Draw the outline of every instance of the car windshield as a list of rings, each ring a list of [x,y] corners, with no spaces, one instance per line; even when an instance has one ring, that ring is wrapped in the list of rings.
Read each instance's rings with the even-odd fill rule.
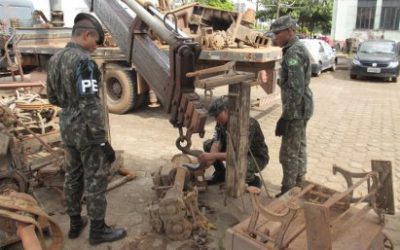
[[[367,54],[376,53],[384,53],[391,54],[395,53],[395,44],[391,42],[364,42],[366,43],[362,43],[360,47],[359,52],[364,53],[369,53]]]

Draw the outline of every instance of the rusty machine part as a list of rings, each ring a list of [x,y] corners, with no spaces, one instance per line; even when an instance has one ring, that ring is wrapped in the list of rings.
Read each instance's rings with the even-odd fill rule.
[[[239,44],[243,43],[254,48],[271,46],[272,44],[269,38],[262,33],[253,30],[252,27],[255,21],[255,14],[250,9],[243,14],[236,12],[227,11],[204,6],[197,3],[193,3],[174,9],[169,12],[175,17],[178,28],[193,38],[198,42],[206,47],[214,49],[222,49],[227,47],[226,42],[228,46],[235,42]],[[214,43],[206,43],[201,41],[208,40],[203,37],[208,36],[212,33],[217,33],[213,40]],[[202,30],[209,28],[206,33]],[[224,33],[224,37],[220,36]]]
[[[189,185],[190,179],[190,174],[186,167],[176,166],[171,169],[168,175],[161,175],[162,168],[156,173],[153,176],[154,189],[156,190],[158,195],[161,197],[159,203],[151,205],[149,208],[149,217],[153,230],[160,233],[164,232],[170,240],[182,240],[187,239],[195,232],[203,232],[207,230],[208,224],[208,219],[199,211],[198,204],[198,191],[196,186]],[[177,162],[185,162],[188,158],[175,155],[173,165],[180,164]]]
[[[258,198],[260,190],[256,188],[248,188],[253,206],[253,212],[250,217],[232,228],[228,229],[225,244],[226,249],[347,249],[390,249],[393,245],[388,237],[383,234],[384,214],[395,214],[394,206],[391,162],[385,161],[372,161],[372,171],[365,173],[352,173],[337,166],[332,167],[334,174],[339,172],[343,175],[348,185],[347,189],[343,192],[336,191],[315,183],[307,183],[302,190],[298,188],[293,189],[278,199],[265,206],[261,204]],[[355,190],[359,191],[365,187],[366,194],[359,197],[352,196]],[[353,184],[354,177],[360,180]]]
[[[252,28],[256,22],[256,11],[252,9],[248,9],[243,13],[242,18],[242,23],[243,25],[247,25],[250,28]]]
[[[0,236],[0,248],[1,248],[19,241],[21,238],[25,250],[30,248],[29,247],[37,246],[41,249],[58,250],[62,249],[63,241],[63,234],[58,224],[51,219],[38,205],[35,199],[28,194],[12,191],[5,195],[0,195],[0,232],[2,232]],[[44,229],[50,232],[52,240],[51,240],[50,244],[46,243],[43,234]]]
[[[215,32],[209,36],[208,41],[209,47],[213,49],[218,50],[223,49],[229,46],[230,42],[230,39],[228,35],[225,31],[217,31]]]
[[[136,178],[137,176],[136,172],[133,172],[128,170],[124,168],[119,168],[117,172],[121,175],[124,177],[122,177],[109,183],[107,187],[107,192],[112,190]]]
[[[120,4],[115,1],[110,1],[102,0],[96,1],[84,0],[103,22],[110,32],[129,62],[135,64],[137,73],[138,71],[146,82],[150,84],[152,88],[159,98],[159,100],[166,112],[171,114],[170,121],[173,126],[179,129],[179,142],[180,148],[189,149],[191,145],[191,135],[195,133],[204,134],[204,127],[207,116],[207,110],[201,105],[200,98],[195,92],[194,79],[189,79],[184,75],[188,72],[194,71],[201,48],[198,43],[192,41],[192,39],[182,36],[166,27],[163,21],[159,19],[156,14],[152,14],[147,9],[149,6],[142,3],[143,5],[133,0],[122,0],[126,5],[137,14],[135,19],[125,11]],[[148,35],[147,30],[150,29],[169,45],[169,56],[155,45]],[[188,101],[187,109],[183,107],[182,103]],[[189,124],[189,128],[184,125]],[[186,127],[187,131],[182,131]],[[178,119],[183,117],[187,119]]]

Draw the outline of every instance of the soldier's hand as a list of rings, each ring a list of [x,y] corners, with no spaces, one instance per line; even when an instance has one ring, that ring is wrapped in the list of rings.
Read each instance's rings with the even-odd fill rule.
[[[114,149],[112,147],[108,141],[99,145],[101,146],[101,147],[105,155],[107,160],[108,160],[110,164],[114,162],[116,158]]]
[[[208,166],[213,162],[214,158],[212,154],[207,152],[205,152],[201,154],[197,157],[197,159],[201,166]]]
[[[288,120],[281,118],[280,118],[277,123],[276,125],[275,134],[277,136],[285,136],[287,132],[288,128]]]

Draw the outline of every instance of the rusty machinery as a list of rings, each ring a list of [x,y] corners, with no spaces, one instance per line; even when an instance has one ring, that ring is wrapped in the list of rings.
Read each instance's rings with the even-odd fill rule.
[[[160,201],[149,206],[148,213],[151,225],[154,231],[160,233],[165,233],[167,237],[173,240],[181,240],[188,239],[195,232],[199,235],[204,235],[209,225],[208,220],[200,211],[198,207],[198,192],[206,190],[206,184],[204,177],[204,170],[198,171],[190,171],[185,167],[183,167],[184,164],[192,162],[191,157],[185,154],[179,154],[172,157],[172,166],[166,168],[162,167],[153,174],[153,188],[158,194]]]
[[[136,16],[134,19],[115,1],[110,1],[102,0],[94,1],[87,0],[85,1],[101,20],[111,33],[121,50],[126,55],[128,63],[134,63],[137,70],[157,95],[166,112],[171,114],[170,121],[173,126],[179,128],[179,136],[177,140],[178,148],[182,150],[191,148],[191,135],[198,132],[200,136],[204,136],[204,129],[207,113],[200,101],[199,96],[195,93],[194,79],[186,77],[186,73],[194,71],[198,57],[201,51],[199,44],[194,42],[192,38],[186,37],[167,28],[160,19],[152,15],[149,11],[144,8],[145,4],[132,0],[122,0],[126,5],[135,12]],[[164,41],[169,45],[169,55],[158,48],[147,34],[148,29],[152,30]],[[186,132],[182,131],[184,127],[188,130]]]
[[[281,198],[277,199],[266,205],[261,204],[258,197],[260,190],[256,188],[248,188],[253,206],[253,211],[250,217],[227,231],[225,241],[225,247],[230,250],[239,249],[310,249],[314,250],[335,249],[393,249],[393,244],[382,231],[384,226],[384,214],[395,214],[393,194],[391,162],[383,161],[372,161],[372,171],[364,173],[352,173],[337,166],[333,166],[333,174],[340,173],[345,177],[348,188],[343,192],[339,192],[315,183],[307,183],[302,190],[295,188],[290,191]],[[359,198],[353,195],[357,192],[361,192]],[[357,178],[357,183],[352,181]]]
[[[0,191],[11,189],[20,192],[28,192],[28,189],[31,184],[38,185],[44,184],[46,175],[56,175],[61,169],[64,158],[63,150],[61,150],[61,138],[54,120],[56,110],[54,106],[44,103],[16,103],[17,108],[13,110],[5,106],[0,106],[0,123],[3,127],[0,131],[2,139],[0,163]]]
[[[226,48],[237,42],[238,47],[242,44],[257,48],[271,46],[271,40],[262,33],[252,30],[255,22],[255,12],[250,9],[243,13],[222,10],[201,5],[197,3],[193,3],[171,10],[165,14],[167,17],[171,17],[182,31],[188,34],[192,37],[204,47],[218,50]]]

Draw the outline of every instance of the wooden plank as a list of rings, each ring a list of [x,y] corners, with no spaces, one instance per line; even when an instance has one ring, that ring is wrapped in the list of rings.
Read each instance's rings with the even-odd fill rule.
[[[228,195],[236,198],[242,195],[245,191],[245,180],[247,168],[248,138],[249,121],[250,99],[250,84],[247,82],[243,82],[238,84],[230,85],[229,90],[230,105],[229,112],[228,133],[226,171],[226,190]]]
[[[329,221],[330,219],[329,210],[326,206],[312,203],[308,202],[304,202],[303,206],[306,224],[307,244],[309,250],[315,250],[313,249],[324,250],[328,250],[332,249],[332,241],[330,231],[330,226]]]

